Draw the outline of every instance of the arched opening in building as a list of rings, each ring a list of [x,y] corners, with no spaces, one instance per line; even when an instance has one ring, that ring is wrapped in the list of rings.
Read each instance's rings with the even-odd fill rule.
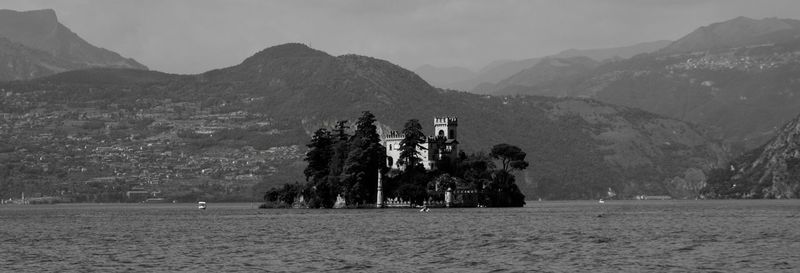
[[[394,161],[392,157],[388,156],[390,157],[387,157],[387,163],[389,167],[392,167],[394,165]]]

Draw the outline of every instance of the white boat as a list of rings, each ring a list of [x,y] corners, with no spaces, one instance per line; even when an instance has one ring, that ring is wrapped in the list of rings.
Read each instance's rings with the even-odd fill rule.
[[[207,202],[201,201],[199,202],[198,203],[198,209],[205,210],[207,206],[206,203]]]

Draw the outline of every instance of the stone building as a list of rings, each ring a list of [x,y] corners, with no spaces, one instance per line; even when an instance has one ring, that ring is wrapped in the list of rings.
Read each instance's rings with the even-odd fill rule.
[[[426,138],[425,142],[419,145],[423,147],[417,147],[421,164],[428,170],[435,169],[439,161],[444,160],[456,160],[458,153],[457,128],[458,122],[456,117],[434,117],[434,131],[433,135]],[[402,169],[406,166],[399,164],[398,160],[400,156],[400,143],[405,136],[397,131],[392,131],[382,136],[382,143],[386,149],[387,159],[387,165],[394,169]]]

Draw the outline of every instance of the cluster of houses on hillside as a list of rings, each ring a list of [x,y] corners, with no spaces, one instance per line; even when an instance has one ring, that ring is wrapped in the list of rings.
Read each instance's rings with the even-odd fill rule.
[[[200,149],[189,147],[188,141],[175,134],[183,129],[206,139],[219,131],[234,128],[253,131],[266,135],[277,133],[269,119],[263,115],[239,111],[219,113],[213,108],[201,108],[198,103],[174,102],[168,99],[158,100],[137,101],[135,107],[112,104],[100,106],[94,103],[85,103],[73,105],[37,103],[37,96],[45,96],[40,92],[28,92],[22,93],[0,92],[0,144],[11,148],[0,151],[0,163],[13,162],[25,167],[12,170],[6,179],[49,180],[58,176],[62,180],[44,194],[61,193],[80,190],[80,185],[104,185],[117,184],[128,185],[127,189],[144,186],[149,189],[158,189],[154,185],[163,184],[173,180],[206,178],[252,184],[277,172],[275,163],[290,160],[302,160],[302,147],[297,145],[265,147],[241,146],[223,146],[212,149]]]
[[[772,69],[784,65],[792,63],[800,63],[800,52],[791,52],[777,53],[762,55],[755,55],[739,56],[734,51],[722,53],[699,53],[687,59],[683,62],[667,66],[667,70],[672,71],[704,69],[702,70],[727,70],[756,71]]]

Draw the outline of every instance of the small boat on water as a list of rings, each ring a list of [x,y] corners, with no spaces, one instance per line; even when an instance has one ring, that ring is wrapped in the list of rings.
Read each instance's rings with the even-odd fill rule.
[[[199,201],[198,204],[198,209],[205,210],[207,207],[206,202],[202,201]]]
[[[422,206],[419,211],[420,212],[429,212],[430,209],[426,206]]]

